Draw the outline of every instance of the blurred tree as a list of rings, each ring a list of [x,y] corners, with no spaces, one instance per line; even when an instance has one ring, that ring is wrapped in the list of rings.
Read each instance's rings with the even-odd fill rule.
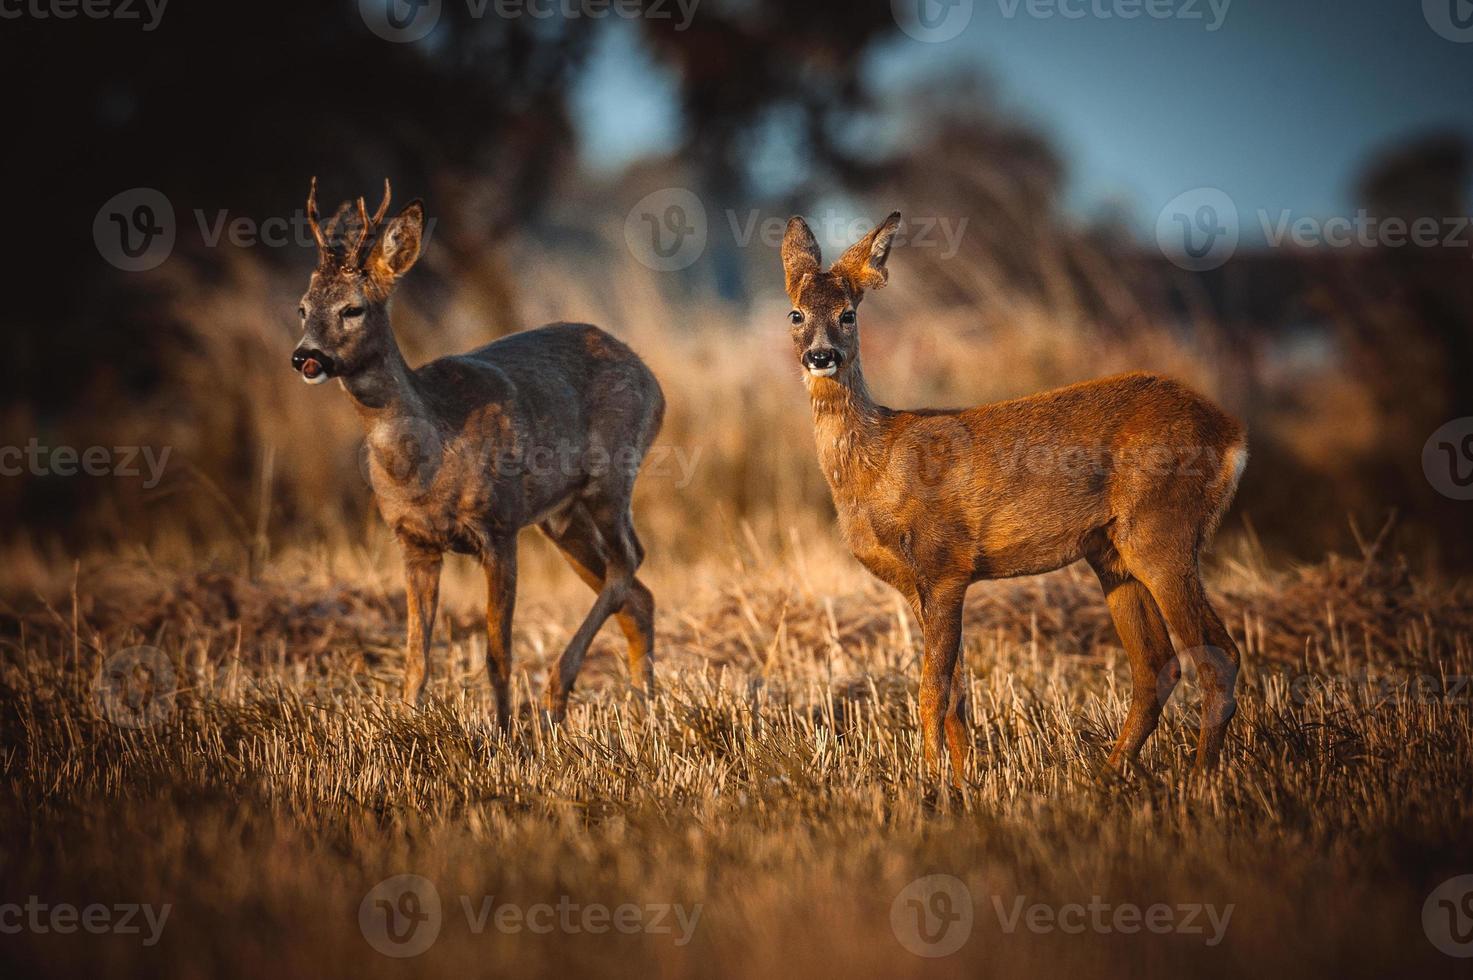
[[[491,229],[518,221],[539,202],[572,146],[562,95],[587,45],[589,20],[560,21],[553,30],[527,19],[471,18],[467,5],[446,3],[436,31],[419,43],[391,43],[370,32],[351,3],[273,5],[171,5],[154,31],[119,20],[6,20],[0,79],[11,94],[6,110],[8,211],[27,239],[7,264],[7,274],[28,287],[14,292],[3,314],[22,357],[5,359],[5,394],[45,411],[73,405],[89,381],[88,364],[123,368],[128,386],[149,384],[148,353],[174,340],[157,320],[149,291],[158,278],[117,273],[105,264],[92,240],[93,215],[114,194],[133,187],[154,187],[168,196],[179,231],[176,255],[205,247],[196,222],[289,215],[301,207],[308,175],[322,174],[326,196],[372,195],[389,174],[403,194],[436,194],[443,214],[455,214],[463,176],[494,173],[501,195],[466,218]],[[308,251],[301,249],[262,250],[296,261]],[[65,363],[70,370],[40,375],[32,368]],[[461,222],[445,224],[453,241]]]
[[[25,228],[24,243],[13,239],[6,277],[20,283],[3,312],[12,356],[0,360],[4,402],[45,414],[74,408],[95,385],[91,366],[104,365],[119,392],[143,391],[155,384],[157,358],[188,337],[158,320],[158,276],[120,274],[103,261],[91,237],[96,211],[113,195],[136,186],[159,189],[175,208],[176,255],[202,257],[201,221],[290,215],[300,208],[308,175],[321,174],[325,197],[371,196],[387,174],[403,194],[433,196],[444,258],[472,263],[485,279],[487,254],[504,231],[535,216],[554,182],[571,164],[574,138],[566,107],[567,92],[606,17],[495,17],[495,7],[444,2],[433,31],[413,43],[391,43],[369,29],[356,1],[321,4],[265,5],[246,3],[171,5],[152,31],[136,20],[27,18],[5,21],[0,77],[8,92],[5,167],[13,228]],[[837,118],[865,103],[858,77],[863,47],[895,28],[887,5],[855,5],[833,0],[794,5],[774,0],[705,0],[685,31],[676,17],[642,17],[647,39],[662,58],[679,67],[688,165],[717,204],[740,196],[745,144],[773,106],[798,106],[796,141],[816,167],[852,178],[861,163],[835,136]],[[262,250],[283,261],[301,261],[302,249]],[[37,373],[37,365],[68,365],[66,372]],[[503,282],[500,297],[511,305],[511,285]]]
[[[684,154],[696,164],[712,193],[721,198],[751,191],[746,168],[752,139],[774,112],[787,110],[788,136],[814,176],[834,176],[847,183],[864,174],[865,154],[841,137],[851,115],[872,105],[861,79],[865,60],[859,56],[871,43],[897,29],[889,3],[858,4],[842,0],[705,0],[686,30],[669,18],[647,18],[641,21],[656,53],[679,71],[686,140]]]

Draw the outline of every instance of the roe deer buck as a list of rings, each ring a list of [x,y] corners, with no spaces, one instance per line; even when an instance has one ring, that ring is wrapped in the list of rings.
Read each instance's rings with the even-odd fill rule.
[[[313,177],[306,214],[318,247],[318,264],[299,309],[305,332],[291,362],[309,384],[335,377],[349,394],[366,430],[369,477],[379,510],[402,546],[406,569],[408,629],[404,700],[417,704],[424,698],[443,553],[451,551],[478,557],[488,585],[487,624],[488,672],[502,730],[510,725],[510,643],[517,570],[516,539],[521,528],[536,524],[598,596],[547,682],[546,707],[555,721],[561,719],[584,656],[597,630],[613,614],[627,637],[631,683],[653,696],[653,596],[635,574],[645,555],[632,524],[631,497],[638,468],[662,423],[665,401],[655,376],[628,346],[592,325],[560,323],[518,333],[459,356],[445,357],[413,370],[407,366],[390,326],[389,301],[394,287],[418,259],[424,227],[424,206],[416,200],[384,225],[391,192],[386,180],[382,204],[370,218],[361,197],[353,209],[345,202],[325,228],[320,226]]]
[[[1199,554],[1231,501],[1247,458],[1245,429],[1217,407],[1173,380],[1142,373],[1103,379],[1018,399],[961,410],[896,411],[874,403],[862,373],[856,309],[865,293],[887,284],[887,261],[901,217],[895,212],[823,272],[819,245],[801,217],[790,219],[782,246],[786,290],[792,302],[792,335],[811,400],[818,454],[847,543],[860,563],[907,598],[921,626],[924,648],[920,702],[923,744],[928,768],[939,771],[944,726],[955,782],[960,783],[969,746],[960,648],[964,594],[975,581],[1042,573],[1085,559],[1096,572],[1133,671],[1130,711],[1109,759],[1112,767],[1132,762],[1154,728],[1181,669],[1165,625],[1169,623],[1197,663],[1204,699],[1196,767],[1202,770],[1217,760],[1234,707],[1239,651],[1205,596],[1199,573]]]

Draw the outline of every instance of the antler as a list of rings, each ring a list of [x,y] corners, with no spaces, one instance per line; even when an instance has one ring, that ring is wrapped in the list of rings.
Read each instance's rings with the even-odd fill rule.
[[[360,229],[358,237],[345,259],[344,265],[350,268],[356,264],[361,250],[379,226],[389,207],[391,196],[390,179],[385,178],[383,199],[371,221],[367,214],[364,198],[360,196],[356,201],[360,224]]]
[[[316,200],[317,178],[312,176],[306,206],[306,215],[310,229],[320,251],[326,252],[327,244],[323,233],[319,225],[320,216],[317,209]]]

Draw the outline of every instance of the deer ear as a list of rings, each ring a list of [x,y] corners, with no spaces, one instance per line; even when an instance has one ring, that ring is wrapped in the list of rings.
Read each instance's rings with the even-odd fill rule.
[[[789,221],[781,248],[781,256],[785,274],[785,288],[790,297],[796,301],[797,290],[804,276],[819,273],[821,264],[821,254],[819,246],[813,234],[803,218],[794,215]]]
[[[888,281],[887,259],[901,220],[901,212],[892,212],[880,225],[849,249],[834,265],[831,270],[839,273],[849,280],[853,288],[860,292],[882,288]]]
[[[420,254],[425,217],[422,201],[416,200],[406,206],[384,229],[375,243],[366,265],[367,270],[373,278],[387,284],[404,275],[413,265]]]

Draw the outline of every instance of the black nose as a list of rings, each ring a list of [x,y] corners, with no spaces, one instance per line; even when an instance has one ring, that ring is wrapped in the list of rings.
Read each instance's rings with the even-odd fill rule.
[[[806,351],[801,358],[805,367],[815,370],[822,370],[832,367],[837,367],[842,359],[839,352],[833,349],[825,348],[817,348]]]
[[[304,347],[300,347],[293,352],[291,360],[293,368],[297,372],[306,374],[310,378],[324,373],[330,377],[334,374],[335,366],[331,358],[318,349]]]

